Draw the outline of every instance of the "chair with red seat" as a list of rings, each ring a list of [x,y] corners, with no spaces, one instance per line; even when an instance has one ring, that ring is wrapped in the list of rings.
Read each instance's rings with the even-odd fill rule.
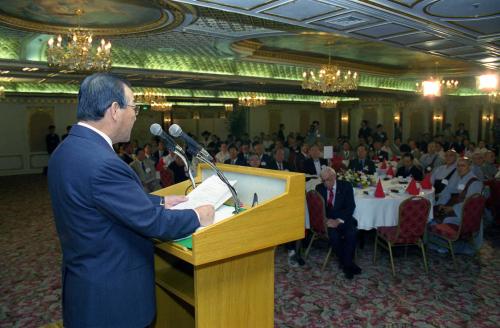
[[[311,231],[312,235],[308,246],[305,253],[305,259],[308,255],[313,242],[317,239],[323,239],[329,241],[328,231],[326,221],[327,221],[325,209],[325,205],[323,197],[315,190],[310,190],[312,191],[307,192],[306,197],[309,214]],[[322,266],[323,271],[328,261],[332,251],[329,243],[329,250],[325,259]]]
[[[462,239],[471,242],[480,229],[481,222],[486,200],[482,195],[476,193],[465,199],[462,210],[462,217],[461,215],[460,225],[448,223],[436,224],[429,227],[429,234],[439,237],[437,238],[429,238],[429,242],[448,248],[450,250],[455,268],[456,268],[455,254],[453,248],[453,242]],[[447,242],[441,242],[440,238]]]
[[[425,250],[422,239],[425,232],[426,224],[428,220],[431,204],[429,200],[423,197],[415,196],[407,199],[402,202],[399,207],[399,216],[397,226],[389,227],[381,227],[377,228],[377,232],[375,237],[374,256],[374,263],[376,262],[377,250],[378,244],[389,251],[391,266],[393,275],[395,276],[395,269],[392,251],[392,247],[397,246],[402,246],[417,245],[421,249],[425,271],[428,272]]]

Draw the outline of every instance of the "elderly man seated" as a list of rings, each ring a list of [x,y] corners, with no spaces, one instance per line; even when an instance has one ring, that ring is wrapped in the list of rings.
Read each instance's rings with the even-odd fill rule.
[[[325,201],[325,210],[327,219],[328,233],[331,246],[339,258],[340,264],[347,279],[352,279],[354,275],[361,273],[361,268],[354,263],[354,256],[356,244],[357,222],[353,216],[355,205],[353,189],[350,183],[336,179],[336,173],[334,169],[330,167],[324,167],[321,171],[320,175],[323,183],[316,186],[316,191],[322,196]]]
[[[421,156],[420,161],[421,164],[425,172],[430,172],[432,171],[443,164],[441,159],[438,153],[437,152],[438,150],[435,142],[430,142],[427,146],[427,153]]]
[[[476,193],[481,193],[483,188],[483,183],[474,174],[471,169],[471,162],[467,157],[463,157],[457,160],[457,169],[455,174],[453,175],[448,184],[439,197],[435,207],[434,208],[434,218],[438,221],[443,219],[443,223],[450,223],[460,225],[463,203],[466,198]]]
[[[146,157],[145,151],[141,148],[137,148],[135,153],[136,157],[134,161],[129,164],[131,168],[135,171],[141,182],[145,191],[148,192],[152,192],[157,190],[161,188],[160,182],[156,175],[155,164],[153,160]]]
[[[448,184],[450,179],[456,171],[456,163],[458,158],[458,154],[453,150],[448,150],[445,154],[445,164],[438,167],[433,171],[431,176],[431,180],[435,189],[436,196],[440,194]]]
[[[485,178],[485,180],[489,180],[494,179],[497,172],[498,171],[497,166],[495,162],[495,154],[493,151],[489,150],[488,151],[484,153],[484,163],[481,168]]]

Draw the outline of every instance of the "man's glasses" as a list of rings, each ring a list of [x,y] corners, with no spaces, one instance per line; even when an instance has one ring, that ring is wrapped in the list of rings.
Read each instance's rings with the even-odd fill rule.
[[[126,107],[129,107],[133,109],[135,113],[136,116],[138,116],[140,110],[139,106],[135,105],[126,105]]]

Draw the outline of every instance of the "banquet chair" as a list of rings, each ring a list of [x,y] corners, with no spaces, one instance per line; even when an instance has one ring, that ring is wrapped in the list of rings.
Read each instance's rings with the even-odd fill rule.
[[[166,168],[161,168],[160,173],[160,181],[163,188],[165,188],[174,184],[174,175],[172,171],[170,169]]]
[[[317,239],[321,239],[329,241],[328,230],[327,226],[326,221],[325,205],[323,197],[315,190],[307,191],[306,198],[310,220],[311,238],[305,253],[305,258],[306,260],[313,242]],[[329,242],[328,244],[329,249],[324,261],[321,270],[324,270],[331,254],[332,250]]]
[[[466,240],[472,244],[474,248],[473,237],[479,232],[483,213],[485,205],[485,198],[477,193],[466,198],[463,205],[460,225],[448,223],[437,224],[429,226],[429,234],[440,238],[429,238],[429,242],[445,247],[450,251],[455,268],[457,268],[453,246],[453,242],[462,239]],[[441,240],[445,240],[447,242],[441,242]]]
[[[427,263],[424,245],[422,239],[424,235],[429,214],[432,205],[428,199],[418,196],[414,196],[407,199],[402,202],[399,207],[399,214],[397,226],[389,227],[378,227],[375,238],[374,253],[373,261],[376,263],[377,251],[378,244],[389,251],[392,273],[394,277],[396,275],[392,251],[392,247],[401,246],[417,245],[421,249],[425,271],[428,272],[428,268]]]

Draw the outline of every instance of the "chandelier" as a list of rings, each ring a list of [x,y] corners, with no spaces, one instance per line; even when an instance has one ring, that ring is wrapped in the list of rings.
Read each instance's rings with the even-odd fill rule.
[[[488,94],[488,98],[490,103],[495,104],[500,104],[500,92],[496,91],[497,92],[492,92]]]
[[[240,106],[249,107],[253,107],[264,106],[266,103],[266,99],[267,98],[258,96],[254,93],[253,93],[248,96],[238,98],[238,103]]]
[[[5,97],[5,88],[4,86],[0,86],[0,99],[4,99]]]
[[[332,109],[337,107],[337,100],[332,98],[328,98],[323,100],[320,102],[320,107],[323,108],[328,109]]]
[[[416,91],[424,96],[436,96],[438,97],[444,94],[452,93],[458,89],[459,82],[456,80],[450,80],[439,78],[434,79],[434,77],[430,77],[429,79],[421,82],[416,83]]]
[[[137,97],[138,102],[143,103],[150,104],[152,111],[166,112],[172,109],[173,104],[167,101],[167,95],[159,93],[149,89],[146,89],[143,94],[138,94]]]
[[[320,91],[324,93],[337,92],[346,92],[350,90],[356,90],[358,86],[359,77],[357,72],[349,70],[345,71],[336,65],[331,64],[331,46],[329,55],[328,64],[321,66],[319,72],[312,70],[303,72],[302,89],[307,89],[315,91]],[[333,42],[328,44],[332,46]]]
[[[65,36],[58,35],[56,39],[53,37],[48,40],[47,56],[47,60],[49,67],[53,67],[67,69],[80,72],[87,71],[108,71],[111,67],[111,42],[101,39],[100,45],[95,50],[92,44],[93,42],[93,35],[88,29],[80,28],[78,23],[78,28],[69,29],[69,33]],[[83,9],[77,9],[74,14],[79,18],[83,13]]]

